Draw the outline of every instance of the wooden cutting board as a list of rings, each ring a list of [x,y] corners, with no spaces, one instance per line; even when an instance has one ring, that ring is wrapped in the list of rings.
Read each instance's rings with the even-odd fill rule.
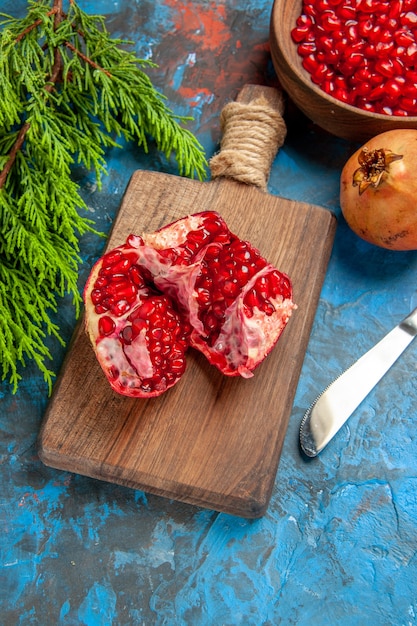
[[[333,242],[336,225],[334,214],[317,206],[275,197],[243,183],[221,177],[205,183],[156,172],[137,171],[133,175],[126,191],[108,243],[108,249],[122,244],[130,233],[150,232],[184,215],[203,210],[216,210],[223,216],[232,231],[258,247],[266,258],[291,277],[294,290],[294,299],[298,306],[276,346],[250,379],[230,378],[221,374],[198,352],[189,350],[187,371],[179,383],[160,397],[152,399],[133,399],[120,396],[111,390],[96,359],[81,322],[75,332],[43,421],[39,437],[39,455],[45,465],[130,487],[169,498],[247,518],[261,517],[265,512],[271,496],[294,396]]]

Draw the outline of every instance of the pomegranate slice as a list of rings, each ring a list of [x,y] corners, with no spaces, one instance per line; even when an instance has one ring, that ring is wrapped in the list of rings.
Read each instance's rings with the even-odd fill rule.
[[[153,233],[129,236],[126,243],[105,255],[93,268],[84,293],[87,329],[98,358],[114,390],[127,395],[146,397],[158,395],[177,382],[185,369],[185,351],[189,345],[203,352],[210,362],[226,375],[248,377],[275,345],[294,308],[290,279],[265,260],[258,250],[232,233],[219,213],[206,211],[185,217]]]
[[[84,294],[86,310],[86,328],[99,362],[112,388],[118,393],[134,397],[151,397],[158,396],[179,381],[186,368],[185,353],[189,344],[190,327],[186,320],[179,314],[170,298],[155,290],[149,280],[149,273],[137,263],[137,255],[128,243],[105,254],[94,266],[87,282]]]
[[[198,317],[203,323],[204,332],[193,326],[191,337],[191,345],[202,351],[210,361],[226,375],[240,375],[246,378],[253,376],[253,370],[260,364],[276,343],[289,318],[294,307],[292,300],[292,288],[289,278],[265,260],[251,244],[231,234],[230,243],[224,247],[218,248],[212,247],[201,261],[201,270],[196,280],[194,296],[198,310]]]

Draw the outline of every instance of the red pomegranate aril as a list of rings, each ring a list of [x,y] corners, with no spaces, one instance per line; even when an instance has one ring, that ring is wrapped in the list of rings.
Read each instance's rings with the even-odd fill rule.
[[[407,112],[402,109],[398,108],[394,108],[392,112],[394,116],[401,116],[405,117],[408,116]]]
[[[359,42],[358,29],[358,24],[356,21],[352,20],[350,24],[346,23],[344,27],[347,27],[346,32],[346,37],[349,42],[356,43],[361,43]]]
[[[402,91],[402,95],[406,97],[411,97],[409,98],[417,97],[417,83],[410,84],[407,82],[405,82]]]
[[[336,88],[333,93],[334,97],[341,101],[341,102],[345,102],[347,104],[351,104],[351,98],[348,90],[340,88]]]
[[[399,17],[401,13],[402,9],[402,0],[391,0],[389,9],[388,10],[388,17],[396,21]]]
[[[123,298],[128,300],[135,299],[137,292],[137,288],[134,284],[130,283],[126,280],[118,281],[120,282],[110,282],[106,289],[107,293],[116,297]]]
[[[322,36],[317,38],[316,42],[317,46],[317,49],[324,53],[325,54],[331,54],[334,50],[334,43],[333,39],[326,34]]]
[[[317,66],[317,67],[316,71],[312,74],[312,81],[316,84],[320,85],[327,76],[327,66],[321,63]]]
[[[362,109],[369,112],[376,112],[375,104],[369,101],[370,100],[366,98],[361,99],[359,98],[356,103],[356,107],[357,106]]]
[[[312,2],[305,1],[304,4],[303,13],[308,16],[314,19],[316,16],[316,9]]]
[[[353,91],[354,91],[355,98],[358,97],[366,98],[369,94],[371,92],[372,88],[371,84],[366,82],[360,82],[357,86]]]
[[[223,285],[223,292],[225,296],[225,297],[230,298],[233,300],[238,296],[240,292],[240,288],[238,283],[237,280],[226,280]]]
[[[185,361],[182,357],[181,359],[177,358],[175,359],[171,359],[170,362],[170,367],[172,371],[173,372],[177,374],[177,375],[183,373],[185,369]]]
[[[353,20],[357,21],[357,13],[355,7],[353,7],[343,2],[342,6],[338,6],[337,13],[342,22],[347,22],[351,20]]]
[[[110,308],[111,311],[115,316],[120,317],[130,310],[131,306],[129,302],[126,300],[119,300],[119,301],[113,304]]]
[[[417,14],[413,11],[408,11],[407,13],[403,14],[402,13],[401,20],[400,20],[402,25],[404,26],[415,27],[417,24]]]
[[[375,5],[373,4],[373,0],[359,0],[356,4],[357,10],[361,11],[365,13],[373,13],[375,9]]]
[[[357,68],[363,64],[363,55],[359,54],[353,53],[344,62],[339,64],[339,69],[343,69],[344,74],[348,75],[356,71]]]
[[[313,42],[304,42],[299,45],[298,50],[299,53],[301,57],[306,57],[316,52],[316,44]]]
[[[398,29],[393,35],[393,39],[397,46],[402,46],[406,48],[415,41],[415,39],[412,32],[405,28]]]
[[[319,64],[313,54],[311,54],[303,58],[302,64],[304,68],[307,71],[313,76],[316,72]]]
[[[324,10],[321,15],[321,20],[320,24],[326,32],[339,31],[341,26],[340,19],[336,15],[333,10]]]
[[[262,309],[268,317],[272,316],[275,311],[275,308],[270,302],[266,301],[263,304]]]
[[[376,61],[375,66],[375,70],[386,77],[390,78],[398,74],[398,70],[395,66],[393,60],[389,59],[381,59]]]
[[[346,55],[349,43],[347,39],[343,38],[336,41],[333,41],[333,45],[334,49],[340,58],[344,58]]]
[[[410,98],[402,97],[398,103],[398,104],[406,113],[410,114],[415,113],[413,112],[417,110],[417,98]]]
[[[230,232],[218,213],[206,212],[189,216],[143,237],[129,236],[124,245],[106,255],[94,265],[84,293],[86,308],[86,326],[99,361],[113,389],[119,393],[136,397],[155,397],[177,383],[185,368],[185,352],[190,345],[201,351],[223,373],[230,376],[252,377],[253,369],[264,359],[278,339],[293,309],[289,279],[267,263],[256,249]],[[251,307],[251,298],[244,299],[251,290],[255,308]],[[251,319],[251,326],[244,321]]]
[[[378,57],[383,56],[390,55],[393,51],[395,47],[395,43],[391,40],[389,41],[382,41],[378,42],[375,46],[375,53],[377,59]]]
[[[100,304],[103,298],[103,293],[101,289],[96,289],[98,288],[94,289],[93,289],[91,293],[91,299],[93,304],[96,305]]]
[[[393,113],[393,112],[392,108],[387,105],[383,105],[385,106],[382,106],[379,112],[380,112],[386,115],[392,115]]]
[[[141,288],[145,287],[145,283],[143,273],[136,265],[133,265],[129,270],[129,278],[132,282],[137,288]]]
[[[310,17],[306,15],[302,14],[296,19],[296,23],[297,27],[301,27],[306,26],[310,29],[313,23]]]
[[[399,83],[394,80],[390,80],[385,83],[385,106],[391,108],[395,105],[399,99],[402,93],[402,89]]]
[[[417,43],[414,43],[409,45],[406,51],[406,56],[409,60],[409,62],[413,64],[416,62],[417,58]]]
[[[308,26],[297,26],[296,28],[292,29],[291,34],[292,39],[295,43],[299,43],[304,42],[310,30]]]
[[[134,331],[132,326],[125,326],[120,334],[121,339],[126,343],[129,344],[131,343],[135,335],[134,336]]]
[[[360,0],[356,3],[334,0],[317,2],[303,2],[302,14],[296,23],[308,26],[309,32],[304,34],[304,43],[308,41],[308,46],[298,46],[304,69],[310,74],[313,82],[326,92],[343,101],[368,110],[376,108],[386,115],[390,109],[394,115],[397,109],[402,116],[406,111],[396,104],[398,88],[398,78],[405,79],[409,82],[417,82],[408,78],[409,72],[414,72],[414,67],[417,62],[417,0],[394,0],[390,2],[383,0]],[[370,74],[361,78],[357,74],[365,67]],[[342,86],[335,80],[342,75],[346,81],[346,86]],[[388,79],[386,91],[377,88],[385,83]],[[367,103],[367,95],[372,92],[372,101]],[[358,89],[361,79],[366,84]],[[408,113],[417,115],[417,109]],[[371,91],[368,87],[369,82],[373,86]],[[315,51],[312,44],[316,45]]]
[[[256,308],[254,307],[259,307],[260,301],[260,300],[259,296],[257,292],[253,287],[245,296],[244,301],[247,306],[251,309]]]
[[[99,331],[101,335],[107,336],[111,334],[114,330],[115,328],[115,324],[113,320],[113,319],[108,316],[104,316],[100,318],[99,323]]]
[[[364,19],[359,19],[358,22],[358,26],[357,28],[358,34],[361,38],[366,39],[368,38],[369,34],[373,31],[374,25],[372,20],[367,17]]]
[[[394,45],[393,39],[393,35],[391,29],[384,28],[381,24],[379,33],[375,33],[375,29],[374,28],[373,34],[374,34],[376,38],[375,43],[377,44],[381,43],[386,44],[391,43],[389,44]]]
[[[368,99],[371,101],[376,101],[381,99],[385,94],[385,85],[386,84],[382,83],[372,89],[372,90],[369,94]]]
[[[321,85],[321,87],[327,94],[332,95],[333,95],[335,88],[334,89],[334,84],[332,80],[325,80]]]

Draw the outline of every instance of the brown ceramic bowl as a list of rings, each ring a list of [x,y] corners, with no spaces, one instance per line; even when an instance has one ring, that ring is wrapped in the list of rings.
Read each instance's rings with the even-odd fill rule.
[[[282,87],[296,106],[311,120],[319,126],[334,135],[351,141],[364,142],[379,133],[398,128],[417,128],[417,117],[401,117],[370,113],[344,103],[328,95],[311,81],[310,75],[303,69],[296,45],[292,40],[291,31],[295,26],[297,17],[301,14],[302,0],[275,0],[272,11],[270,26],[270,43],[272,60],[277,76]]]

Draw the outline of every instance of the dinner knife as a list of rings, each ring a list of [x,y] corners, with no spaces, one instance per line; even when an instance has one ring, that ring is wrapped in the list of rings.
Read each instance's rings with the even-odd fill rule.
[[[310,457],[316,457],[330,441],[356,409],[417,335],[417,307],[375,345],[337,378],[321,393],[305,413],[300,426],[300,442],[303,452]]]

